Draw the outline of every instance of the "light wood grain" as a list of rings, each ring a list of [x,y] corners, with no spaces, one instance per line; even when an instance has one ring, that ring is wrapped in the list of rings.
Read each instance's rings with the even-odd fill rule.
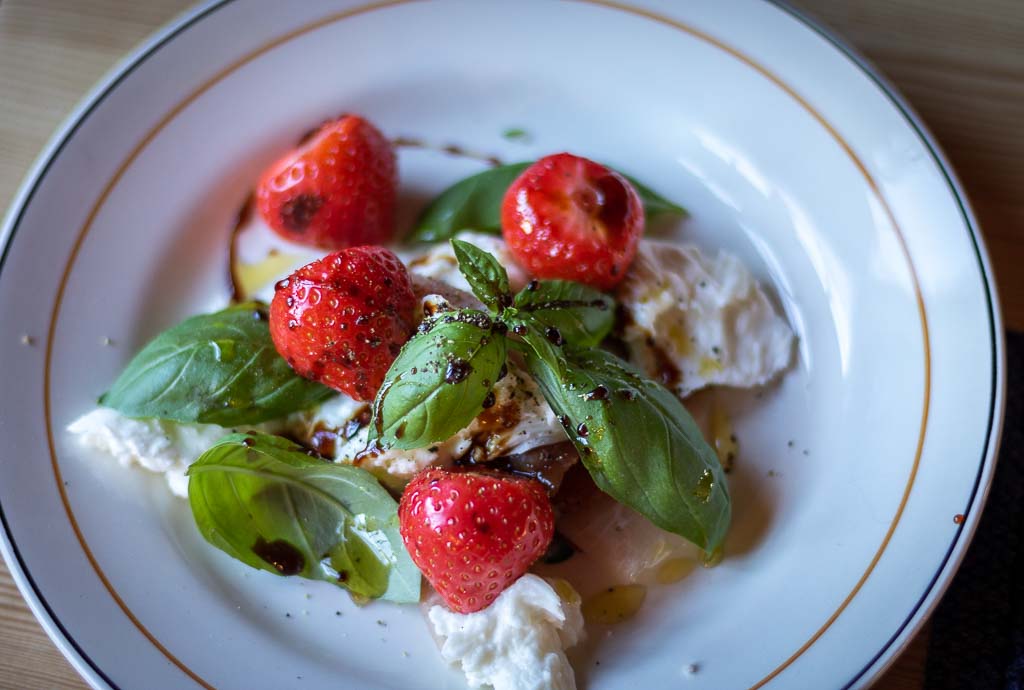
[[[996,269],[1008,327],[1024,328],[1024,152],[1020,127],[1024,119],[1024,3],[1019,0],[980,0],[973,2],[922,0],[797,0],[796,4],[829,25],[869,57],[902,90],[938,138],[965,185],[980,220]],[[0,0],[0,161],[0,207],[6,206],[30,165],[55,128],[89,87],[138,41],[186,8],[186,0],[45,0]],[[0,688],[85,688],[83,682],[46,637],[20,597],[5,567],[0,564]],[[885,690],[916,690],[922,686],[927,633],[920,635],[875,687]]]

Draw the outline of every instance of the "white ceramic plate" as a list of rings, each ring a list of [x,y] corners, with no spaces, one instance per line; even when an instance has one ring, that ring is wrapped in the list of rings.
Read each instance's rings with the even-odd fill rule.
[[[774,290],[800,337],[798,361],[778,386],[741,403],[734,420],[743,445],[732,481],[735,521],[722,565],[651,593],[639,618],[610,632],[594,631],[595,651],[577,663],[581,684],[593,688],[690,686],[704,688],[864,686],[881,671],[918,627],[949,581],[975,527],[993,470],[1003,399],[1002,329],[986,257],[964,196],[930,137],[892,90],[840,44],[784,8],[762,2],[527,2],[278,2],[234,0],[201,7],[156,36],[95,89],[44,152],[6,218],[0,292],[2,387],[0,394],[2,546],[23,593],[50,634],[91,684],[120,688],[461,687],[460,677],[443,667],[418,610],[378,604],[359,611],[338,589],[251,572],[201,542],[184,503],[170,497],[159,479],[83,454],[62,429],[88,409],[142,342],[182,316],[224,304],[224,242],[234,214],[260,169],[310,125],[341,111],[363,112],[390,135],[410,135],[490,152],[512,161],[567,149],[615,164],[689,207],[693,217],[676,229],[681,238],[739,253]],[[421,201],[478,165],[436,152],[401,153],[404,202]],[[529,143],[506,141],[500,132],[513,125],[531,132]]]

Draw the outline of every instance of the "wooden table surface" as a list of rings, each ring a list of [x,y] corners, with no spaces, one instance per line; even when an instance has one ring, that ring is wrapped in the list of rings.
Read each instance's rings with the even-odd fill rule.
[[[978,215],[995,267],[1007,328],[1024,329],[1024,134],[1024,0],[858,0],[797,0],[796,4],[831,27],[871,59],[900,88],[937,137],[958,172]],[[26,171],[55,128],[90,86],[141,39],[190,5],[189,0],[0,0],[0,209],[7,206]],[[81,688],[85,685],[45,635],[22,600],[6,568],[0,562],[0,688]],[[927,628],[875,686],[883,690],[916,690],[922,687]]]

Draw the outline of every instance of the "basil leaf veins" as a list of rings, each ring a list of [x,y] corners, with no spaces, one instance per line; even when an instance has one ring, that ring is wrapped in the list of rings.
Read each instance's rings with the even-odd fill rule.
[[[293,575],[332,582],[360,596],[403,602],[417,602],[420,595],[420,574],[403,546],[398,528],[397,503],[366,470],[309,457],[300,447],[278,436],[256,433],[228,435],[204,453],[189,469],[189,501],[197,527],[208,542],[251,567],[282,575]]]
[[[512,302],[508,275],[505,269],[492,255],[465,241],[452,239],[451,244],[462,274],[469,284],[477,298],[492,311],[498,311]]]
[[[510,314],[510,320],[514,326],[518,315],[527,315],[535,322],[541,324],[552,337],[580,347],[592,347],[598,345],[610,332],[614,324],[615,303],[612,298],[593,288],[579,283],[561,280],[532,281],[527,287],[515,296],[513,305],[514,315]]]
[[[714,450],[707,444],[692,417],[673,394],[614,355],[600,349],[563,348],[559,358],[535,331],[527,335],[527,366],[579,452],[583,463],[601,490],[639,512],[661,528],[680,535],[709,552],[721,545],[731,518],[730,500],[723,470]]]
[[[135,356],[99,403],[132,418],[158,418],[187,423],[195,422],[231,426],[259,423],[312,407],[335,394],[331,389],[297,376],[276,350],[270,337],[265,304],[247,303],[230,307],[219,312],[192,317],[158,335]]]
[[[384,448],[414,449],[447,439],[470,424],[483,409],[484,404],[506,361],[506,338],[496,330],[495,322],[484,312],[468,309],[443,313],[421,324],[419,332],[407,342],[387,373],[373,404],[369,440]]]

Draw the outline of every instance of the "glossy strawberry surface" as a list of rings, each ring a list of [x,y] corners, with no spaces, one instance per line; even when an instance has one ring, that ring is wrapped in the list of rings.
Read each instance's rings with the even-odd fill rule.
[[[554,520],[552,509],[544,487],[535,480],[499,474],[447,470],[435,468],[419,473],[405,489],[399,507],[400,532],[412,559],[453,611],[469,613],[483,609],[516,580],[545,552],[553,536]]]
[[[525,170],[510,186],[503,199],[501,216],[503,235],[517,261],[538,278],[564,279],[583,283],[608,291],[622,280],[634,257],[644,226],[644,209],[637,191],[623,176],[598,163],[566,152],[544,157]]]
[[[274,163],[261,175],[256,194],[257,208],[268,225],[284,238],[294,242],[326,249],[336,249],[369,244],[387,244],[393,237],[397,176],[396,157],[391,143],[368,121],[358,116],[346,115],[338,119],[325,123],[301,144]]]
[[[368,401],[373,399],[389,367],[413,331],[416,301],[407,270],[395,254],[381,246],[362,246],[343,250],[306,265],[278,284],[270,308],[270,333],[276,349],[299,375],[343,392],[357,400]]]

